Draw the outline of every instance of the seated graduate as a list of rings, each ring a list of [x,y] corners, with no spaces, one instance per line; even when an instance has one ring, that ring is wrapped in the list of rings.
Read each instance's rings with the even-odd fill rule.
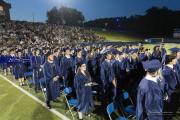
[[[141,81],[138,88],[137,100],[136,113],[136,120],[163,120],[163,114],[162,116],[163,108],[163,95],[162,90],[159,84],[159,69],[161,68],[161,64],[159,60],[153,60],[151,61],[147,61],[143,62],[143,66],[146,71],[147,71],[146,75]]]
[[[91,111],[94,105],[93,102],[92,91],[91,87],[93,83],[91,82],[91,78],[89,73],[86,68],[86,64],[82,61],[78,63],[78,69],[74,79],[74,89],[75,87],[78,103],[78,111],[79,119],[83,119],[83,114],[90,114]]]
[[[46,53],[47,60],[44,64],[43,67],[43,72],[46,83],[46,104],[49,109],[51,109],[50,101],[55,100],[58,96],[56,92],[56,87],[55,89],[54,82],[55,82],[59,80],[59,78],[56,68],[55,69],[54,57],[53,53],[51,53],[50,51]]]

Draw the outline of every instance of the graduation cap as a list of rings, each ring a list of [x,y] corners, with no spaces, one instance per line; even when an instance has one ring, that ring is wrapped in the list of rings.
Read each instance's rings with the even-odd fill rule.
[[[130,52],[132,54],[136,53],[140,50],[136,48],[137,49],[131,49]]]
[[[143,62],[141,63],[143,63],[143,67],[146,71],[150,72],[154,72],[161,68],[162,66],[159,60],[153,59],[155,60],[152,60],[148,61],[150,60]]]
[[[64,52],[68,50],[70,50],[70,48],[68,47],[64,48],[63,49]]]
[[[172,53],[176,52],[180,52],[180,48],[175,47],[170,49],[169,49]]]
[[[86,63],[85,61],[81,61],[76,64],[78,68],[83,64],[87,64]]]
[[[53,54],[51,51],[49,51],[44,55],[47,57],[48,57]]]
[[[22,49],[18,49],[17,48],[16,53],[21,52],[22,52]]]

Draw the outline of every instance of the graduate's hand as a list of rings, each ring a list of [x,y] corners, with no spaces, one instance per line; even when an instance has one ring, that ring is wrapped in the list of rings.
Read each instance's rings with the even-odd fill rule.
[[[58,81],[59,80],[56,76],[55,78],[54,76],[53,81]]]
[[[112,82],[115,88],[116,86],[116,80],[114,80],[116,79],[112,80]]]
[[[85,86],[92,86],[92,82],[88,82],[90,83],[86,83]]]

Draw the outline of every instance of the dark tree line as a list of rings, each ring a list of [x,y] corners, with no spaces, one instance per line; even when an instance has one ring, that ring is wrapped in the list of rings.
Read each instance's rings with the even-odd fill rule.
[[[173,29],[178,28],[180,28],[180,11],[175,11],[171,10],[166,7],[159,8],[157,7],[153,7],[147,10],[145,15],[137,15],[129,17],[117,17],[109,18],[99,19],[92,21],[86,22],[85,25],[86,27],[105,28],[109,30],[116,30],[121,31],[130,32],[146,36],[156,36],[163,37],[172,36],[173,30]]]
[[[83,13],[75,9],[66,7],[61,7],[59,8],[55,7],[53,8],[49,11],[47,13],[47,19],[48,17],[47,23],[54,24],[70,25],[72,26],[81,25],[83,24],[84,20],[84,15],[82,14]]]

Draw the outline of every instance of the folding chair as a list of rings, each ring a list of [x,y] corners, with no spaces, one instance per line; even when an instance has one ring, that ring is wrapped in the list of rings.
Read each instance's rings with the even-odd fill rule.
[[[67,97],[71,92],[72,94],[72,88],[68,87],[66,87],[62,92],[62,93],[64,97],[69,110],[66,112],[66,115],[69,111],[73,119],[74,120],[74,114],[72,113],[72,109],[78,106],[78,104],[77,99],[69,99],[68,101]]]
[[[106,109],[110,120],[128,120],[128,119],[122,116],[118,116],[117,118],[113,119],[112,119],[111,115],[113,114],[111,113],[116,113],[119,108],[119,104],[117,102],[113,102],[109,104]]]
[[[122,96],[122,101],[121,101],[123,106],[123,110],[127,116],[128,115],[129,115],[128,118],[131,117],[135,118],[136,114],[135,106],[134,105],[130,96],[129,97],[129,93],[127,91],[123,91]],[[127,104],[124,104],[125,103]]]

